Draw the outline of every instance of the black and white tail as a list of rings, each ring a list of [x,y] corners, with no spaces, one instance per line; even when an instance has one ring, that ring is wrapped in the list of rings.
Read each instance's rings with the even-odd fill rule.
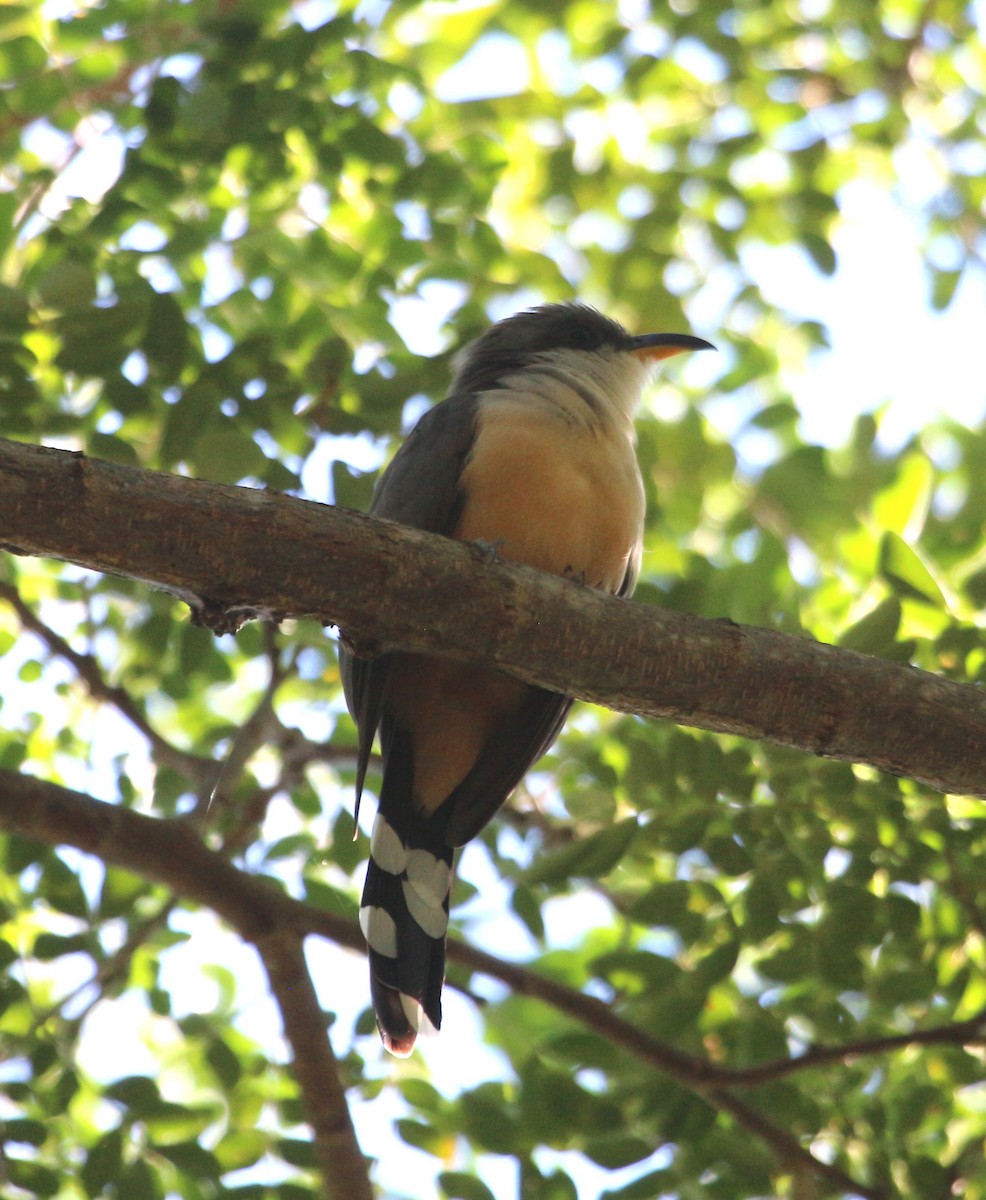
[[[443,836],[443,822],[417,814],[410,794],[413,776],[409,745],[400,734],[387,730],[384,781],[371,837],[370,856],[360,910],[360,924],[369,949],[371,994],[376,1020],[386,1049],[403,1058],[410,1054],[425,1020],[437,1030],[441,1023],[441,1004],[453,852]]]

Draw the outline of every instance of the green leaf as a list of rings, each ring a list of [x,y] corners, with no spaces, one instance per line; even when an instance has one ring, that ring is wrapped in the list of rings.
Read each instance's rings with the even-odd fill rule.
[[[145,1158],[140,1158],[126,1165],[119,1174],[115,1183],[114,1200],[163,1200],[165,1190],[159,1176],[152,1168]]]
[[[32,38],[25,36],[16,36],[8,40],[0,41],[0,78],[17,83],[17,77],[38,71],[46,65],[47,55],[42,45]]]
[[[840,643],[844,648],[871,655],[886,656],[894,645],[901,618],[901,605],[897,595],[888,597],[847,630],[840,639]]]
[[[545,934],[545,929],[538,898],[534,890],[523,883],[518,883],[513,890],[511,897],[511,907],[535,938],[542,939]]]
[[[103,1093],[106,1099],[117,1101],[140,1116],[150,1114],[159,1109],[161,1102],[161,1097],[156,1082],[144,1076],[132,1076],[123,1078],[108,1086]]]
[[[206,1052],[206,1059],[219,1080],[225,1088],[230,1089],[236,1085],[241,1077],[242,1071],[242,1065],[237,1055],[223,1040],[215,1039],[209,1043]]]
[[[226,1173],[245,1169],[256,1164],[269,1151],[271,1139],[269,1135],[260,1130],[243,1129],[226,1134],[216,1145],[215,1156],[221,1171]]]
[[[230,425],[210,431],[196,444],[194,456],[199,469],[209,478],[217,482],[237,483],[244,478],[262,476],[267,461],[262,451],[247,433]]]
[[[41,961],[50,961],[62,956],[79,952],[84,952],[91,949],[90,937],[86,934],[68,936],[42,932],[36,937],[32,950],[34,956]]]
[[[132,914],[136,900],[148,892],[148,884],[137,875],[108,864],[105,868],[98,906],[98,912],[101,919],[111,919],[118,916]]]
[[[930,570],[918,554],[916,550],[895,533],[886,532],[881,540],[879,562],[879,568],[882,575],[900,597],[915,600],[939,609],[947,607],[945,599]]]
[[[109,1131],[99,1138],[88,1151],[81,1172],[81,1180],[88,1194],[93,1197],[99,1196],[116,1177],[122,1162],[123,1140],[122,1131],[118,1128]]]
[[[801,244],[808,253],[816,267],[825,275],[830,276],[835,273],[837,265],[835,252],[829,241],[817,234],[807,231],[801,234]]]
[[[443,1106],[441,1095],[433,1085],[426,1080],[413,1078],[402,1081],[401,1086],[402,1094],[408,1103],[421,1110],[432,1112],[438,1112]]]
[[[6,285],[0,285],[0,336],[9,337],[14,334],[22,334],[30,328],[30,304],[26,295],[21,291]],[[3,200],[9,199],[9,195],[0,194],[0,220],[4,214]]]
[[[184,312],[174,297],[166,293],[155,293],[151,300],[143,346],[150,361],[162,372],[163,378],[169,381],[177,379],[188,359],[190,351],[189,331]]]
[[[656,1197],[664,1197],[675,1185],[673,1172],[664,1170],[650,1172],[627,1185],[614,1190],[608,1190],[600,1194],[600,1200],[652,1200]]]
[[[42,1197],[55,1196],[61,1191],[62,1181],[60,1174],[52,1168],[37,1162],[26,1161],[9,1155],[6,1160],[5,1167],[6,1178],[13,1187],[31,1195]]]
[[[628,913],[632,919],[647,926],[666,925],[674,926],[688,911],[690,889],[687,883],[680,881],[655,884],[648,892],[633,903]]]
[[[94,432],[89,435],[88,442],[88,450],[91,456],[99,459],[131,466],[140,466],[138,457],[132,445],[118,436]]]
[[[410,1146],[436,1157],[441,1157],[441,1150],[444,1140],[443,1136],[426,1124],[405,1118],[401,1118],[395,1122],[395,1129],[402,1140]]]
[[[441,1172],[438,1177],[437,1182],[443,1193],[450,1200],[495,1200],[494,1194],[477,1177],[460,1172]]]
[[[653,1153],[653,1147],[641,1138],[626,1133],[616,1133],[586,1141],[585,1155],[599,1165],[609,1170],[615,1170],[626,1167],[634,1163],[639,1162]]]
[[[298,1139],[281,1138],[276,1142],[275,1149],[278,1155],[293,1166],[307,1168],[315,1167],[315,1159],[314,1148],[311,1142]]]
[[[638,832],[637,819],[630,818],[600,832],[575,842],[561,850],[543,855],[523,873],[523,881],[529,885],[537,883],[556,883],[576,876],[598,878],[608,873],[621,859]]]
[[[128,355],[130,348],[130,337],[141,325],[146,315],[146,307],[142,297],[132,297],[107,305],[73,309],[60,316],[55,322],[55,329],[61,339],[61,347],[56,360],[60,369],[86,375],[113,373]]]
[[[38,1147],[42,1146],[48,1138],[48,1131],[45,1125],[39,1121],[20,1118],[13,1118],[3,1123],[3,1133],[5,1141],[31,1145]]]
[[[937,311],[942,311],[948,308],[952,301],[963,275],[963,268],[955,270],[932,270],[931,306]]]
[[[463,1134],[491,1153],[513,1154],[524,1141],[521,1130],[518,1126],[513,1106],[502,1084],[486,1083],[464,1093],[459,1103],[461,1113],[460,1126]],[[413,1144],[422,1145],[405,1136],[402,1128],[402,1137]],[[439,1146],[440,1142],[429,1138],[429,1145]]]
[[[96,280],[91,267],[70,258],[62,258],[42,274],[36,286],[39,297],[44,305],[64,312],[72,309],[88,307],[96,298]]]
[[[215,1154],[193,1141],[168,1144],[156,1143],[154,1147],[155,1152],[170,1161],[182,1171],[195,1178],[210,1179],[218,1179],[221,1171]]]
[[[306,876],[304,880],[305,894],[307,901],[324,910],[349,919],[357,919],[358,905],[354,897],[316,878]]]
[[[39,891],[46,901],[54,908],[73,917],[84,918],[88,916],[88,903],[78,877],[58,855],[52,854],[46,858],[39,885]]]
[[[7,941],[0,939],[0,971],[3,971],[13,963],[18,961],[20,956],[16,950]]]

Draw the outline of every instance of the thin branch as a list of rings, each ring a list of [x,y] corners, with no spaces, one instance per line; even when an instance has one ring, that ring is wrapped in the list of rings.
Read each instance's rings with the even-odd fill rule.
[[[282,1017],[285,1036],[292,1049],[292,1074],[301,1091],[305,1110],[314,1134],[314,1151],[320,1170],[327,1200],[373,1200],[367,1162],[360,1150],[335,1056],[304,956],[302,941],[295,933],[278,932],[259,937],[255,942]]]
[[[106,988],[128,973],[134,955],[141,946],[145,944],[158,929],[165,925],[178,903],[178,899],[172,896],[157,912],[134,927],[126,941],[102,963],[92,976],[72,989],[36,1016],[32,1024],[32,1030],[36,1032],[80,996],[90,990],[94,991],[93,998],[71,1018],[73,1024],[78,1027],[104,994]]]
[[[263,628],[270,670],[267,684],[249,717],[237,729],[205,805],[201,806],[200,816],[203,820],[215,804],[221,812],[229,805],[232,786],[256,751],[270,740],[272,730],[283,728],[274,711],[274,700],[277,691],[290,669],[280,663],[276,651],[276,629],[271,623],[265,623]]]
[[[53,654],[72,666],[94,699],[111,705],[147,739],[156,760],[167,765],[201,785],[211,782],[217,770],[214,761],[187,752],[173,745],[157,732],[126,690],[107,681],[98,662],[94,657],[76,651],[63,637],[48,626],[24,601],[16,587],[0,580],[0,596],[14,611],[23,627],[38,636]]]
[[[275,783],[262,787],[256,787],[246,796],[236,796],[235,819],[231,827],[223,829],[222,852],[228,856],[236,853],[250,843],[256,830],[264,820],[269,805],[276,796],[289,793],[302,779],[309,765],[314,762],[325,762],[355,766],[355,749],[323,744],[312,741],[295,728],[284,725],[274,713],[271,718],[271,746],[280,765],[280,774]],[[371,755],[371,762],[377,761],[378,755]]]
[[[514,992],[534,997],[564,1013],[702,1097],[714,1107],[728,1113],[744,1128],[757,1135],[773,1148],[787,1169],[800,1174],[825,1178],[853,1194],[872,1200],[888,1200],[888,1193],[880,1189],[869,1188],[832,1165],[819,1160],[794,1137],[774,1124],[726,1088],[737,1081],[733,1071],[679,1050],[647,1034],[617,1015],[603,1001],[576,991],[523,967],[503,961],[465,944],[449,940],[448,959],[506,982]]]
[[[733,1116],[742,1127],[755,1134],[770,1146],[777,1156],[782,1168],[796,1175],[823,1179],[839,1188],[841,1194],[871,1200],[891,1200],[893,1193],[881,1187],[871,1187],[856,1180],[836,1166],[817,1158],[794,1137],[729,1092],[722,1089],[714,1089],[704,1095],[708,1101]]]
[[[816,1046],[798,1056],[786,1059],[778,1059],[742,1068],[721,1068],[724,1079],[731,1086],[753,1086],[833,1063],[846,1062],[859,1058],[881,1054],[918,1045],[986,1045],[986,1009],[975,1016],[963,1021],[903,1034],[871,1038],[836,1046]]]
[[[311,761],[355,763],[355,749],[313,742],[295,729],[284,726],[273,711],[274,693],[293,668],[293,661],[282,666],[276,658],[276,626],[264,623],[272,669],[268,684],[253,713],[237,731],[231,751],[221,766],[212,759],[180,749],[157,732],[126,690],[107,682],[97,658],[78,652],[27,605],[14,585],[0,580],[0,597],[13,609],[23,628],[37,635],[54,655],[71,665],[95,702],[111,704],[149,742],[156,762],[166,764],[192,780],[200,790],[203,803],[210,788],[212,796],[222,798],[222,792],[260,746],[270,739],[277,746],[284,771],[276,784],[256,791],[249,801],[237,805],[237,827],[223,838],[228,853],[244,844],[249,830],[261,821],[271,798],[293,786]]]
[[[220,854],[206,847],[193,827],[182,819],[158,819],[46,782],[0,768],[0,826],[13,833],[54,846],[65,843],[169,888],[176,895],[212,909],[250,943],[283,927],[302,934],[310,931],[296,902],[268,879],[244,873]],[[352,923],[325,913],[323,923],[325,936],[359,951],[361,938]]]
[[[532,569],[490,562],[473,547],[364,515],[264,491],[212,484],[89,459],[83,455],[0,440],[0,543],[12,552],[62,558],[90,568],[151,581],[189,603],[197,620],[218,632],[230,632],[253,617],[308,616],[340,626],[361,654],[398,648],[496,667],[518,678],[609,707],[718,731],[774,741],[823,757],[865,762],[891,774],[908,776],[940,791],[986,796],[986,692],[894,662],[875,659],[796,636],[695,617],[614,598]]]
[[[371,1197],[364,1161],[354,1137],[334,1058],[325,1032],[325,1024],[301,954],[302,938],[307,932],[303,905],[277,889],[270,881],[243,873],[221,856],[205,847],[189,824],[176,820],[157,820],[60,787],[0,770],[0,824],[9,831],[53,845],[69,844],[167,886],[177,895],[212,908],[257,948],[266,967],[295,1058],[294,1067],[316,1143],[316,1156],[326,1170],[325,1185],[330,1200]],[[323,913],[334,940],[358,950],[361,938],[353,923]],[[306,1032],[304,1022],[313,1022]]]

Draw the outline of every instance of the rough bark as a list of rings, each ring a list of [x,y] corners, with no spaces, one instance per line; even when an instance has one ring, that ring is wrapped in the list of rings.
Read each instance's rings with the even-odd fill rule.
[[[196,619],[218,632],[232,631],[250,617],[311,617],[333,625],[363,654],[397,647],[497,666],[523,679],[623,711],[771,741],[827,757],[864,762],[946,792],[986,795],[986,693],[904,665],[875,659],[802,638],[617,600],[530,569],[489,561],[489,552],[367,516],[266,491],[213,484],[96,461],[75,453],[0,441],[0,544],[10,552],[51,557],[142,580],[178,595],[191,606]]]

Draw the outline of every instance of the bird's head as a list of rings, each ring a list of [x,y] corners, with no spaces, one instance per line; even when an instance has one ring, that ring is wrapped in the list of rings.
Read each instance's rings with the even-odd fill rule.
[[[515,314],[493,325],[454,357],[453,392],[478,392],[498,388],[529,369],[560,371],[578,381],[586,380],[606,392],[632,391],[625,407],[636,406],[640,390],[655,363],[678,353],[713,348],[707,341],[690,335],[669,333],[632,335],[618,322],[583,304],[549,304]]]

